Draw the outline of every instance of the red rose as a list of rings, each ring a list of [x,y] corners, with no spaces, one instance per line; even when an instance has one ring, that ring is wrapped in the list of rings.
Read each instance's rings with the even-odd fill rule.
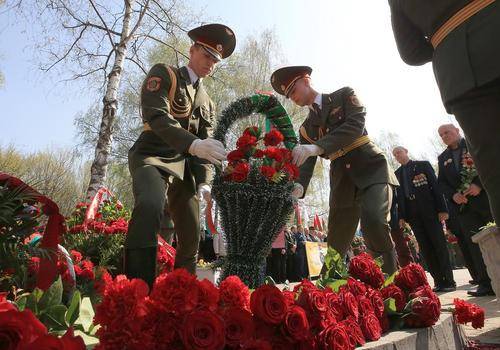
[[[236,165],[231,175],[233,180],[237,182],[242,182],[246,180],[248,176],[248,174],[250,170],[250,166],[249,164],[245,162],[241,162]]]
[[[351,345],[351,348],[354,348],[359,345],[359,346],[363,346],[366,342],[366,341],[360,326],[353,317],[350,316],[341,322],[348,331],[348,333]]]
[[[241,346],[241,350],[272,350],[272,346],[271,345],[267,340],[259,339],[250,339]]]
[[[253,337],[255,332],[254,321],[250,312],[244,309],[232,307],[225,310],[223,314],[223,318],[225,323],[225,327],[226,345],[233,347],[237,347]]]
[[[272,179],[272,178],[276,172],[276,169],[271,166],[266,166],[264,165],[260,167],[261,174],[262,173],[268,180]]]
[[[390,324],[388,316],[384,312],[384,315],[378,318],[382,329],[382,334],[387,333],[390,329]]]
[[[378,319],[374,313],[366,313],[361,316],[359,321],[361,329],[366,340],[371,341],[380,339],[382,333],[382,329],[380,323]]]
[[[199,285],[196,277],[188,272],[184,269],[176,269],[173,272],[159,276],[155,282],[150,297],[157,304],[166,311],[174,313],[176,315],[182,315],[193,310],[198,305],[200,292],[199,291]]]
[[[244,130],[243,135],[253,136],[257,138],[261,137],[260,136],[261,130],[260,128],[255,126],[250,126],[252,127],[248,127]]]
[[[80,336],[74,336],[73,329],[69,328],[64,335],[60,338],[52,335],[46,334],[37,338],[29,347],[30,349],[45,350],[85,350],[86,348],[83,338]]]
[[[214,286],[214,284],[208,280],[204,279],[198,283],[199,285],[199,299],[198,306],[206,308],[212,311],[216,311],[219,301],[220,296],[218,288]]]
[[[293,292],[298,293],[304,291],[311,290],[318,290],[318,288],[308,279],[304,279],[298,284],[294,286]]]
[[[284,137],[282,133],[275,129],[273,129],[264,135],[264,144],[267,146],[276,146],[280,143],[284,141]]]
[[[33,256],[35,257],[31,257],[28,264],[28,269],[29,273],[33,275],[37,275],[39,271],[40,265],[40,257]]]
[[[183,348],[181,337],[179,330],[182,325],[181,321],[171,313],[162,311],[155,303],[147,300],[146,305],[148,311],[145,317],[142,321],[141,328],[139,329],[140,337],[134,337],[145,343],[152,344],[149,347],[141,344],[144,349],[151,348],[151,349],[160,348],[179,349]]]
[[[254,147],[257,143],[257,138],[248,134],[244,134],[238,139],[236,144],[237,148],[243,151],[244,152],[248,151],[250,148]]]
[[[299,169],[296,165],[289,163],[288,163],[283,166],[283,169],[288,175],[289,180],[294,180],[298,178],[299,174]]]
[[[374,313],[374,309],[370,299],[365,296],[357,296],[358,304],[358,309],[360,314],[362,315],[366,313]]]
[[[367,291],[366,296],[370,301],[372,304],[374,311],[375,315],[379,318],[384,314],[385,304],[384,306],[384,301],[380,292],[380,291],[371,288]]]
[[[365,253],[362,253],[352,258],[349,264],[349,274],[353,277],[358,279],[377,289],[381,287],[384,281],[384,277],[382,272],[380,268],[369,254]]]
[[[306,340],[310,335],[310,329],[309,324],[306,313],[302,307],[293,305],[288,311],[285,315],[283,325],[283,329],[286,335],[298,341]]]
[[[245,158],[245,154],[242,150],[238,149],[230,152],[229,153],[227,156],[227,160],[230,162],[236,162],[244,158]]]
[[[398,312],[402,311],[406,304],[406,297],[403,291],[398,287],[394,284],[391,284],[381,289],[381,293],[384,300],[390,298],[396,299],[395,300],[396,308]]]
[[[13,310],[17,310],[17,309],[14,304],[10,303],[6,298],[7,292],[3,292],[1,293],[0,294],[0,312],[8,311]]]
[[[271,344],[273,350],[289,350],[294,348],[294,344],[290,340],[285,337],[279,335],[275,335],[268,340]]]
[[[366,294],[367,288],[365,284],[351,277],[349,277],[347,281],[347,285],[348,289],[353,295],[357,296]]]
[[[250,304],[250,292],[248,287],[236,276],[229,276],[221,282],[219,287],[220,297],[221,303],[223,307],[234,307],[249,310]]]
[[[29,309],[25,309],[24,311],[20,312],[16,310],[11,310],[0,312],[0,344],[3,349],[12,350],[21,349],[34,341],[39,337],[47,334],[47,330],[43,324],[37,319]]]
[[[400,288],[407,291],[412,291],[416,289],[421,286],[428,285],[428,283],[424,269],[419,264],[411,263],[400,269],[397,275],[396,275],[394,283]]]
[[[281,292],[277,287],[269,285],[262,285],[251,294],[250,301],[250,307],[253,314],[264,322],[271,324],[279,324],[283,319],[287,310],[287,306],[285,298]]]
[[[323,349],[328,349],[345,350],[352,349],[349,337],[345,328],[343,324],[337,323],[339,324],[333,324],[329,327],[320,332],[318,336],[319,338],[319,347]]]
[[[326,288],[325,291],[325,297],[327,302],[328,308],[334,315],[336,320],[339,321],[343,319],[344,317],[344,311],[342,302],[340,299],[339,295],[331,290],[330,288]]]
[[[459,299],[454,299],[453,304],[454,302],[455,309],[453,312],[456,318],[458,323],[463,324],[470,322],[472,322],[472,327],[477,329],[484,327],[484,320],[485,316],[484,313],[484,309],[475,304],[469,303],[463,300]]]
[[[295,293],[291,291],[287,290],[285,290],[281,292],[285,298],[286,302],[288,306],[289,307],[295,304]]]
[[[356,321],[359,317],[359,313],[357,300],[355,296],[351,293],[347,291],[343,290],[339,295],[344,309],[344,314],[353,316]]]
[[[411,315],[405,318],[405,323],[411,327],[426,327],[434,325],[439,320],[441,306],[440,301],[436,294],[431,290],[429,286],[422,286],[410,295],[411,301]]]
[[[307,290],[303,290],[298,297],[297,304],[303,307],[308,313],[318,314],[326,311],[328,306],[324,292],[320,290],[316,289],[311,289]]]
[[[225,344],[225,330],[223,320],[216,314],[207,310],[194,310],[185,317],[182,327],[182,340],[185,347],[189,349],[198,350],[208,350],[223,349]]]

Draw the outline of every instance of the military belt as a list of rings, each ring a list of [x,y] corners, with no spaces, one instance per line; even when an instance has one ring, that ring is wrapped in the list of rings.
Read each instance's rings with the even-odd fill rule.
[[[370,137],[369,139],[368,135],[363,135],[365,136],[360,137],[354,141],[354,142],[347,146],[329,155],[329,159],[333,161],[334,160],[338,158],[343,156],[353,150],[366,144],[370,142]]]
[[[489,5],[495,2],[497,0],[474,0],[468,4],[457,12],[442,25],[432,36],[430,40],[433,47],[436,48],[446,37],[449,34],[455,29],[471,17]]]

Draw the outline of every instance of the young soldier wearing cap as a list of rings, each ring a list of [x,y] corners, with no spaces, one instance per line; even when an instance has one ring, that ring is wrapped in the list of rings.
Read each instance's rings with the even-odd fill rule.
[[[330,209],[327,240],[329,245],[337,250],[340,254],[345,255],[350,246],[360,218],[366,244],[373,255],[382,256],[384,261],[383,270],[390,274],[398,268],[393,243],[390,237],[390,228],[388,220],[392,199],[392,186],[399,185],[382,151],[369,139],[365,126],[365,110],[351,88],[345,87],[330,94],[321,94],[312,89],[310,76],[312,68],[304,66],[292,66],[279,69],[272,74],[271,83],[275,91],[289,98],[297,105],[310,107],[310,113],[300,128],[300,143],[293,151],[293,160],[300,168],[300,175],[293,192],[294,197],[303,197],[310,181],[318,155],[331,160],[330,175]]]
[[[210,138],[212,130],[212,120],[215,114],[214,104],[203,88],[202,79],[211,73],[216,63],[232,54],[236,44],[234,32],[226,26],[219,24],[209,24],[191,30],[187,33],[194,42],[190,49],[190,58],[187,66],[179,68],[170,67],[164,64],[157,64],[151,68],[142,86],[141,95],[141,106],[144,130],[129,152],[129,168],[132,176],[135,204],[125,244],[125,273],[130,278],[141,278],[152,286],[156,273],[156,264],[157,234],[160,228],[165,202],[165,193],[169,213],[174,223],[178,240],[175,264],[175,268],[185,268],[194,274],[199,241],[199,200],[197,194],[202,194],[206,200],[210,200],[210,187],[211,171],[209,163],[218,164],[225,158],[226,152],[221,142]]]

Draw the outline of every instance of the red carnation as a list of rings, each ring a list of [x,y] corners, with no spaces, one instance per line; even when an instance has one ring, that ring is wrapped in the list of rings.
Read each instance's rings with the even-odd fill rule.
[[[272,130],[265,134],[264,140],[264,144],[267,146],[276,146],[280,143],[284,141],[284,137],[282,133],[275,129],[272,129]]]
[[[199,282],[199,306],[206,308],[212,311],[216,311],[219,301],[220,296],[218,288],[214,286],[214,284],[208,280],[205,279]]]
[[[309,324],[305,310],[299,306],[293,305],[295,306],[290,307],[288,311],[285,315],[283,325],[283,329],[286,335],[298,341],[306,340],[310,335]]]
[[[238,139],[236,144],[237,148],[243,151],[244,152],[248,151],[252,147],[256,146],[257,142],[257,138],[248,134],[244,134]]]
[[[208,310],[199,309],[201,310],[195,310],[186,315],[182,327],[182,340],[185,347],[189,349],[198,350],[210,350],[223,349],[225,344],[225,330],[223,320],[216,314]]]
[[[428,285],[428,283],[424,269],[419,264],[411,263],[400,269],[398,273],[395,278],[395,284],[400,288],[407,291],[412,291],[416,289],[421,286]]]
[[[475,304],[466,302],[466,301],[459,299],[454,299],[453,303],[455,307],[454,314],[456,318],[458,323],[463,324],[470,322],[472,322],[472,327],[477,329],[484,327],[484,320],[485,318],[484,309]]]
[[[391,284],[381,289],[381,293],[384,300],[390,298],[391,298],[395,299],[396,309],[398,312],[402,311],[406,304],[406,297],[403,291],[398,287],[394,284]]]
[[[244,130],[243,135],[253,136],[257,138],[261,137],[260,136],[260,133],[261,131],[259,127],[253,126],[249,126],[251,127],[248,127]]]
[[[245,154],[242,150],[238,149],[231,151],[227,156],[227,160],[230,162],[236,162],[244,158],[245,158]]]
[[[264,165],[260,167],[261,174],[262,173],[267,179],[271,180],[275,173],[276,173],[276,169],[271,166],[266,166]]]
[[[345,327],[340,323],[336,324],[333,324],[319,333],[319,347],[322,349],[326,349],[347,350],[352,349],[350,341],[349,336]]]
[[[198,305],[199,299],[199,285],[196,277],[188,272],[184,269],[176,269],[173,272],[159,276],[156,280],[151,293],[150,298],[161,308],[176,315],[182,315],[193,310]]]
[[[283,169],[288,175],[290,181],[297,179],[299,176],[299,169],[296,165],[289,163],[288,163],[283,166]]]
[[[230,307],[223,312],[223,317],[225,324],[226,345],[233,347],[237,347],[253,337],[255,332],[254,319],[253,321],[252,315],[249,311],[240,308]]]
[[[283,160],[283,155],[279,148],[275,147],[267,147],[264,151],[265,156],[271,159],[275,160],[279,163],[281,163]]]
[[[380,323],[378,319],[374,313],[366,313],[360,316],[360,326],[362,330],[364,336],[368,341],[372,341],[380,339],[382,333],[382,329]]]
[[[262,285],[251,294],[250,301],[250,308],[254,315],[263,321],[270,324],[279,324],[283,319],[287,310],[287,304],[285,298],[281,292],[277,287],[269,285]]]
[[[262,150],[258,149],[256,149],[252,155],[255,158],[263,158],[264,156],[264,152]]]
[[[71,250],[70,253],[72,259],[74,264],[77,264],[81,262],[82,260],[82,254],[79,252],[75,250]]]
[[[231,174],[232,179],[237,182],[242,182],[246,180],[248,176],[248,174],[250,170],[250,166],[247,162],[242,162],[237,164],[234,168],[233,172]]]
[[[247,286],[236,276],[229,276],[221,282],[219,287],[220,297],[221,303],[223,307],[234,307],[249,310],[250,302],[250,292]]]

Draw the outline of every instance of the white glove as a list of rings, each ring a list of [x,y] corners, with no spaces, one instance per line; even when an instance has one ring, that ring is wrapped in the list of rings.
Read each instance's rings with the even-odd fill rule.
[[[294,198],[298,199],[302,197],[304,193],[304,189],[302,185],[298,183],[294,183],[294,187],[291,194]]]
[[[293,162],[293,163],[299,167],[310,157],[313,156],[317,156],[325,152],[324,151],[321,147],[313,144],[308,144],[304,145],[300,144],[295,147],[292,152]]]
[[[198,193],[201,199],[205,200],[206,203],[209,203],[211,200],[212,199],[211,194],[211,187],[207,184],[200,184],[198,188]]]
[[[227,154],[222,143],[220,141],[210,138],[205,139],[198,139],[194,140],[189,148],[188,152],[193,155],[206,160],[216,165],[220,165],[222,160],[226,158]]]

